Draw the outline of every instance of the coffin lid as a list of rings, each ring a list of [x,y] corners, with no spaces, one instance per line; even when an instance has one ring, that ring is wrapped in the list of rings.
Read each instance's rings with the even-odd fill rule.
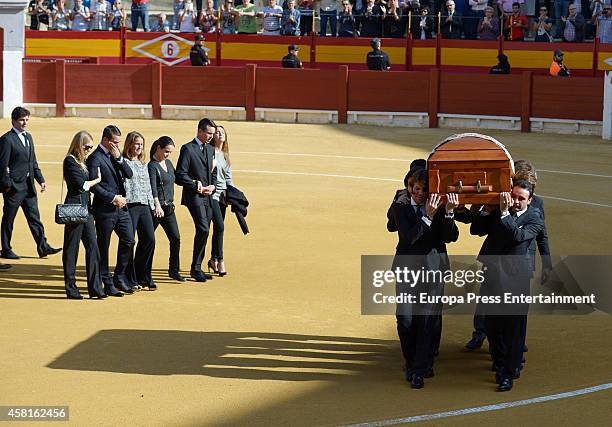
[[[497,147],[491,147],[492,150],[497,148],[503,150],[510,162],[511,174],[514,175],[514,162],[510,154],[503,144],[502,144],[494,138],[490,136],[482,134],[474,133],[462,133],[460,134],[454,134],[449,136],[433,148],[431,152],[428,157],[429,160],[433,154],[442,146],[452,141],[467,137],[483,139],[489,141]]]

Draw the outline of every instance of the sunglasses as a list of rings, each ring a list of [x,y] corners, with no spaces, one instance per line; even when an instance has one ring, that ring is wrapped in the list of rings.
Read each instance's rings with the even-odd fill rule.
[[[540,8],[540,12],[547,12],[547,9],[546,8],[542,8],[541,10]]]
[[[84,145],[83,147],[84,151],[88,151],[92,149],[93,147],[93,145]]]

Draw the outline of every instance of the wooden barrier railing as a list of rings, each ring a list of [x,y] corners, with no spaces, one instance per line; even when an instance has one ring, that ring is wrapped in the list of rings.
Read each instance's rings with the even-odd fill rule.
[[[402,72],[382,72],[351,70],[341,65],[338,70],[302,70],[258,67],[252,63],[243,67],[167,67],[160,64],[117,65],[74,64],[59,60],[54,63],[24,63],[24,97],[26,103],[55,103],[57,116],[64,116],[66,104],[151,105],[153,118],[161,118],[162,105],[189,105],[239,107],[245,108],[247,120],[255,120],[255,108],[268,108],[337,111],[339,123],[347,123],[347,111],[429,113],[429,127],[438,127],[438,113],[514,117],[521,117],[522,131],[529,131],[530,117],[576,120],[602,121],[603,108],[603,79],[599,77],[558,78],[546,76],[534,76],[529,70],[521,75],[496,75],[465,73],[453,73],[439,70]],[[101,87],[96,85],[95,76],[103,76],[105,83]]]

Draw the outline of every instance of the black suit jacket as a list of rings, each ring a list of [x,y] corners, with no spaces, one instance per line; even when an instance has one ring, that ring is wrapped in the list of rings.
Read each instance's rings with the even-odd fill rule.
[[[70,156],[66,156],[63,162],[63,175],[67,188],[67,192],[64,203],[69,204],[80,204],[86,206],[90,205],[89,191],[82,188],[85,182],[89,180],[88,170],[79,165],[74,157]]]
[[[448,12],[444,12],[441,17],[441,33],[443,38],[448,39],[460,39],[463,29],[463,24],[461,15],[459,12],[455,12],[452,17],[452,21],[448,22],[446,20],[449,16]]]
[[[535,259],[535,250],[536,244],[542,260],[543,268],[552,269],[552,263],[545,220],[544,204],[541,198],[534,194],[530,206],[539,210],[541,214],[541,218],[543,222],[543,228],[529,248],[529,249]]]
[[[2,178],[0,180],[3,188],[12,187],[17,192],[27,191],[29,189],[36,193],[34,180],[40,184],[45,181],[36,159],[32,136],[27,133],[25,135],[28,142],[28,147],[24,146],[16,132],[12,129],[0,138],[0,173]]]
[[[183,187],[181,204],[187,206],[212,206],[211,197],[197,193],[197,182],[199,181],[204,187],[216,184],[216,174],[212,173],[213,169],[214,149],[212,145],[205,143],[202,150],[195,139],[190,142],[185,144],[181,148],[180,153],[175,173],[177,184]]]
[[[123,179],[131,179],[133,172],[125,160],[121,161],[115,159],[104,152],[101,146],[98,146],[96,150],[88,157],[86,163],[89,173],[89,180],[97,178],[97,171],[99,166],[101,175],[101,182],[92,187],[91,191],[94,195],[92,209],[94,214],[113,213],[118,209],[112,202],[116,195],[126,195]]]

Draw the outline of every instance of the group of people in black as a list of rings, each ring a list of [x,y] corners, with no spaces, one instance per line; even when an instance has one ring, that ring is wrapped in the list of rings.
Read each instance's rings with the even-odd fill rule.
[[[213,224],[213,241],[211,255],[206,267],[221,278],[226,275],[223,254],[223,237],[228,188],[248,202],[233,185],[227,133],[223,127],[206,118],[199,121],[195,138],[182,146],[176,168],[169,158],[175,149],[175,142],[168,136],[161,136],[151,144],[149,162],[145,162],[145,137],[137,131],[128,132],[122,150],[120,149],[122,133],[117,126],[109,125],[103,129],[100,143],[96,146],[90,133],[83,131],[75,133],[63,163],[63,177],[68,189],[64,203],[87,206],[89,213],[86,222],[65,224],[62,262],[67,299],[84,299],[76,285],[76,265],[81,241],[86,251],[87,290],[91,298],[121,297],[143,289],[156,291],[157,287],[152,275],[153,258],[155,247],[155,230],[161,225],[169,241],[170,249],[168,277],[180,282],[186,282],[180,271],[180,234],[175,210],[174,185],[183,187],[181,204],[188,208],[196,228],[190,275],[196,282],[205,282],[213,278],[202,269],[211,220]],[[57,253],[63,249],[50,247],[46,240],[38,209],[35,180],[45,192],[46,185],[36,159],[32,137],[26,130],[30,114],[25,108],[17,107],[12,112],[12,129],[0,138],[0,159],[4,206],[2,225],[2,258],[19,259],[10,246],[13,223],[18,208],[22,206],[41,257]],[[115,268],[111,275],[109,266],[109,248],[113,231],[119,238]]]
[[[477,259],[483,264],[484,280],[480,289],[480,296],[501,296],[507,292],[529,295],[530,281],[534,274],[536,244],[542,258],[542,282],[546,282],[552,268],[542,199],[533,194],[538,177],[532,164],[523,160],[515,162],[515,172],[511,192],[501,192],[499,204],[467,207],[460,205],[456,194],[429,194],[427,164],[423,158],[413,161],[404,181],[405,188],[397,192],[387,214],[387,231],[399,233],[393,269],[400,267],[445,271],[451,268],[445,245],[459,240],[459,231],[455,221],[470,224],[470,234],[486,237]],[[519,378],[525,362],[528,305],[478,304],[475,309],[473,338],[464,346],[468,351],[479,349],[487,338],[498,391],[512,390],[514,380]],[[439,351],[442,329],[442,302],[415,303],[397,305],[396,315],[397,327],[402,353],[405,360],[405,377],[414,389],[424,388],[424,379],[434,377],[434,363]],[[413,294],[444,295],[444,283],[416,283],[415,288],[407,288],[405,284],[396,284],[396,292],[399,296],[407,290]]]

